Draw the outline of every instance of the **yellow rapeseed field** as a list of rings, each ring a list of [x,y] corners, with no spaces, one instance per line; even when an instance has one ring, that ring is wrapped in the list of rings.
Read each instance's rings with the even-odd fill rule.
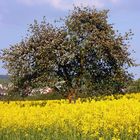
[[[69,104],[67,100],[31,101],[12,101],[9,103],[0,101],[0,140],[35,140],[95,140],[122,140],[140,140],[140,93],[136,94],[128,94],[121,96],[119,95],[115,97],[113,96],[107,96],[98,100],[93,99],[82,102],[78,99],[76,103]]]

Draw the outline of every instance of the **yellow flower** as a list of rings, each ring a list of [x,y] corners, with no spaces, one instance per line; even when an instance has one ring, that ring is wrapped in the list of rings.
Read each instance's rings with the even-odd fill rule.
[[[26,133],[25,135],[27,138],[28,134],[28,133]]]
[[[125,132],[128,136],[137,135],[139,134],[140,126],[140,93],[136,94],[127,94],[123,96],[119,96],[117,101],[113,96],[107,96],[103,98],[106,100],[101,100],[97,101],[93,99],[89,103],[89,101],[85,102],[81,102],[79,98],[76,104],[68,104],[68,100],[64,100],[38,101],[15,101],[17,102],[12,101],[8,104],[0,101],[0,134],[6,129],[6,136],[12,132],[22,131],[27,137],[29,134],[29,130],[36,131],[41,134],[40,135],[44,136],[44,130],[51,131],[51,133],[59,134],[59,133],[67,135],[71,133],[75,135],[79,134],[83,135],[83,139],[88,136],[94,139],[98,139],[103,140],[108,136],[114,133],[113,138],[115,140],[119,140],[120,135]]]
[[[39,127],[38,130],[39,131],[43,130]]]

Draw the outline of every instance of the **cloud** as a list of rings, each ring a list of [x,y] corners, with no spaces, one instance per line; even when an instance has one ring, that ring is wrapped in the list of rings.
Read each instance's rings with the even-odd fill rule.
[[[46,3],[46,0],[18,0],[16,1],[26,5],[32,6],[33,5],[42,4]]]
[[[104,3],[100,0],[75,0],[73,1],[74,5],[79,6],[81,5],[86,6],[94,6],[98,8],[100,8],[104,7]]]
[[[29,6],[40,5],[49,5],[57,9],[64,10],[72,9],[73,5],[78,6],[94,6],[98,8],[102,8],[105,7],[106,3],[109,3],[107,2],[114,4],[118,3],[119,0],[16,0],[21,3]]]
[[[109,0],[111,3],[115,4],[120,2],[120,0]]]
[[[46,5],[54,7],[54,8],[63,10],[71,8],[71,3],[66,0],[65,1],[63,0],[17,0],[17,2],[21,3],[28,6],[42,5]]]

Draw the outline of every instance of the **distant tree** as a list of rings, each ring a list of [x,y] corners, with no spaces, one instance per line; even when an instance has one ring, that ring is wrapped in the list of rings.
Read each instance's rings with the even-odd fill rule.
[[[19,43],[10,47],[9,49],[4,49],[1,58],[5,64],[5,68],[7,68],[13,82],[16,87],[21,90],[22,95],[26,94],[23,89],[25,89],[29,86],[33,87],[46,84],[51,87],[55,87],[60,93],[68,95],[69,94],[76,94],[74,93],[93,95],[98,93],[103,94],[120,92],[122,87],[124,87],[126,82],[132,78],[132,75],[128,73],[128,68],[135,65],[133,61],[130,56],[130,52],[128,52],[129,41],[133,35],[131,31],[122,35],[113,29],[113,25],[108,23],[108,11],[106,10],[99,11],[93,8],[85,7],[75,7],[73,11],[63,20],[64,26],[57,28],[50,24],[47,24],[44,19],[39,25],[36,20],[33,25],[32,23],[29,29],[30,35]],[[56,86],[59,82],[61,86]]]
[[[8,85],[9,82],[8,75],[0,75],[0,84],[4,85]]]
[[[127,92],[132,93],[136,93],[140,92],[140,78],[136,80],[134,80],[130,83],[129,84],[126,89],[127,89]]]

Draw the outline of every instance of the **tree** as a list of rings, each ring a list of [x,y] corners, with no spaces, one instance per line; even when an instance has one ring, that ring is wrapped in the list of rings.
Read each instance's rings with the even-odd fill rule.
[[[66,17],[61,21],[65,24],[59,28],[45,22],[44,19],[39,25],[36,20],[33,25],[31,23],[29,30],[30,33],[28,37],[17,44],[12,46],[8,49],[3,50],[1,58],[5,64],[6,69],[7,68],[13,82],[17,89],[21,89],[22,94],[25,95],[26,93],[22,90],[29,86],[34,87],[35,85],[38,86],[44,84],[57,88],[56,84],[61,83],[58,90],[62,93],[67,95],[72,92],[77,93],[91,94],[92,95],[99,93],[102,94],[109,93],[113,93],[120,92],[123,87],[128,80],[132,78],[132,75],[128,73],[128,68],[135,65],[133,60],[132,60],[128,51],[129,41],[133,35],[131,31],[122,35],[113,29],[113,25],[108,23],[108,10],[99,11],[94,8],[84,7],[74,7],[74,10]]]
[[[136,80],[134,80],[128,85],[126,89],[128,91],[126,92],[132,93],[136,93],[140,92],[140,78]]]
[[[73,61],[76,63],[74,73],[78,75],[76,75],[76,85],[80,87],[85,84],[86,89],[92,89],[87,92],[106,92],[104,91],[111,92],[120,92],[121,88],[123,88],[124,84],[127,80],[131,79],[131,75],[127,72],[127,68],[134,65],[134,61],[130,58],[130,54],[127,50],[128,48],[128,44],[126,44],[126,39],[127,41],[132,34],[131,30],[123,36],[121,34],[117,33],[113,29],[113,25],[109,24],[107,20],[108,18],[107,14],[108,12],[107,10],[99,11],[86,7],[82,8],[76,7],[73,11],[65,20],[65,29],[67,33],[69,39],[66,44],[67,48],[71,48],[68,46],[71,46],[72,53],[68,56],[73,56]],[[68,67],[73,67],[72,65]]]

